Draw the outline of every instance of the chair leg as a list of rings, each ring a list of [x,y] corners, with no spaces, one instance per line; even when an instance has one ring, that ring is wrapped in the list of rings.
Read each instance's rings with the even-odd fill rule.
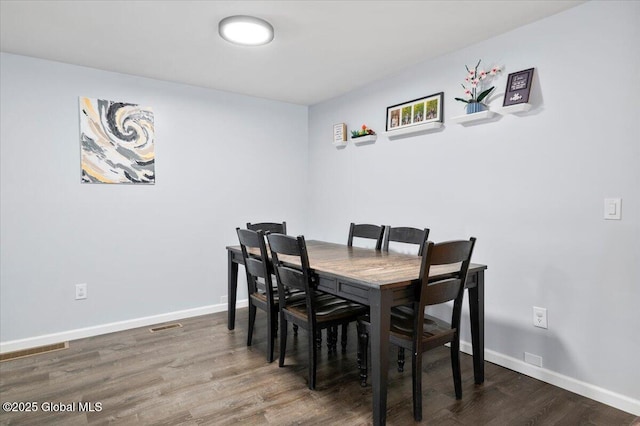
[[[317,348],[314,342],[314,334],[317,334],[311,331],[314,329],[310,329],[309,332],[308,352],[309,352],[308,378],[309,382],[308,386],[310,390],[315,390],[316,384],[316,377],[317,355]],[[316,330],[318,334],[321,330]]]
[[[366,388],[367,384],[368,357],[368,334],[364,326],[359,326],[358,333],[358,363],[360,372],[361,386]]]
[[[333,354],[337,352],[336,347],[337,349],[337,326],[332,326],[327,329],[327,344],[328,352],[329,354]]]
[[[252,344],[252,338],[254,327],[256,315],[256,310],[257,310],[256,306],[251,303],[251,301],[249,301],[249,322],[248,327],[247,346],[251,346]]]
[[[286,349],[287,327],[287,322],[282,315],[280,317],[280,344],[279,363],[279,367],[283,367],[285,358]]]
[[[412,353],[412,371],[413,393],[413,401],[414,421],[422,421],[422,354],[418,354]]]
[[[344,323],[342,324],[341,337],[341,343],[342,353],[346,353],[347,349],[347,345],[348,327],[349,323]]]
[[[357,324],[356,327],[357,336],[356,357],[357,366],[358,370],[360,370],[362,366],[363,359],[362,358],[362,354],[363,350],[360,338],[360,334],[361,328],[360,324]]]
[[[274,312],[269,310],[267,313],[268,317],[267,319],[268,337],[268,342],[267,359],[269,363],[273,362],[274,358],[274,352],[275,340],[277,333],[277,329],[278,325],[277,320],[277,314]]]
[[[275,340],[278,336],[278,331],[279,327],[278,322],[278,311],[276,310],[272,315],[273,322],[274,322],[273,326],[274,334],[274,338]]]
[[[322,340],[322,336],[321,331],[322,330],[318,329],[315,334],[315,346],[318,350],[321,349]]]
[[[404,371],[405,359],[405,349],[401,347],[398,347],[398,357],[397,362],[398,368],[398,372],[402,372]]]
[[[298,334],[298,326],[297,324],[293,324],[293,332],[294,336],[297,336]]]
[[[452,369],[456,399],[460,400],[462,397],[462,389],[461,376],[459,350],[459,340],[455,339],[451,343],[451,357]]]

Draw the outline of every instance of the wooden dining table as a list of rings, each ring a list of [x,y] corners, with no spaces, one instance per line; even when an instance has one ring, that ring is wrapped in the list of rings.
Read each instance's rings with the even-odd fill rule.
[[[371,329],[370,334],[371,356],[371,371],[373,424],[383,426],[386,422],[387,391],[389,360],[390,311],[392,306],[410,303],[413,299],[413,289],[418,279],[421,260],[420,256],[355,247],[350,247],[346,245],[313,240],[307,240],[307,247],[310,266],[317,277],[317,289],[360,303],[370,308]],[[484,273],[486,265],[472,263],[469,269],[466,286],[468,292],[475,384],[484,383]],[[235,309],[237,294],[238,265],[243,263],[240,246],[228,246],[228,328],[233,331],[235,324]],[[430,268],[429,278],[437,279],[452,272],[451,267],[446,265],[435,265]]]

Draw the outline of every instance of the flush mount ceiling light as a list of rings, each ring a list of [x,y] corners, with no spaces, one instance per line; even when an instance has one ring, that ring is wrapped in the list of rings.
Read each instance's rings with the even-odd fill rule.
[[[219,26],[219,33],[222,38],[228,41],[236,44],[254,46],[267,44],[273,40],[274,36],[274,30],[271,24],[264,20],[250,16],[237,15],[228,17],[220,21]]]

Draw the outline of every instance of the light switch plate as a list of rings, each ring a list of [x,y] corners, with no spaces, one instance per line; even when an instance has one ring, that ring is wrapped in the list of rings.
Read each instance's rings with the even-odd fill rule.
[[[605,198],[604,201],[604,219],[611,220],[621,220],[621,198]]]

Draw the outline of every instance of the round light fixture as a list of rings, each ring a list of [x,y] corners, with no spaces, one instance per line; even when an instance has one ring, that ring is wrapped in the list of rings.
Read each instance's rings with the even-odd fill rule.
[[[264,20],[250,16],[237,15],[228,17],[220,21],[219,26],[219,33],[222,38],[228,41],[236,44],[254,46],[267,44],[273,40],[274,36],[274,30],[271,24]]]

